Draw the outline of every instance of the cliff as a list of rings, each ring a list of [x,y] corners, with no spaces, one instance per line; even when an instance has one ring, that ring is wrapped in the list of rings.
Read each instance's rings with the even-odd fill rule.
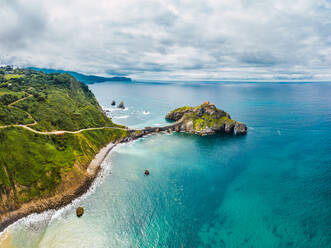
[[[71,75],[58,73],[48,74],[38,71],[23,69],[14,69],[10,67],[0,67],[0,230],[10,222],[29,213],[60,205],[69,201],[77,194],[83,193],[82,188],[86,188],[93,179],[96,173],[89,174],[86,168],[101,148],[112,142],[119,142],[127,137],[129,133],[125,127],[114,124],[103,112],[93,94],[86,85],[76,80]],[[55,199],[52,204],[50,199]]]

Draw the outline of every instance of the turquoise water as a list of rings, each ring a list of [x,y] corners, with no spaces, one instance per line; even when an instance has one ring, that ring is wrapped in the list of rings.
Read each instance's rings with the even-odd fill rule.
[[[222,247],[331,247],[331,83],[230,83],[162,83],[103,83],[90,86],[102,106],[109,109],[114,121],[133,127],[156,126],[165,124],[164,116],[170,109],[184,105],[196,105],[208,100],[231,114],[232,118],[246,123],[249,128],[246,136],[236,137],[225,135],[213,137],[199,137],[187,134],[155,135],[116,148],[105,161],[103,175],[98,179],[90,192],[70,206],[57,212],[52,211],[25,219],[9,228],[12,247]],[[118,110],[111,108],[110,104],[113,99],[124,102],[127,110]],[[85,207],[85,215],[81,218],[75,217],[75,208],[78,204]],[[147,177],[142,174],[146,168],[152,174]]]

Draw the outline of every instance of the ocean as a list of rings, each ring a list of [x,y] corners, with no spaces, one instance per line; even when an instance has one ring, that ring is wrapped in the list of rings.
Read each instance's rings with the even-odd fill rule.
[[[166,125],[165,114],[176,107],[198,105],[207,100],[229,113],[233,119],[243,122],[248,126],[247,136],[220,135],[211,137],[202,137],[181,133],[152,135],[127,144],[118,145],[104,161],[102,175],[97,179],[89,192],[66,207],[58,211],[49,211],[27,217],[10,226],[1,236],[6,238],[6,247],[27,248],[55,248],[158,247],[170,247],[265,248],[274,247],[327,248],[331,246],[331,83],[324,82],[152,82],[110,82],[89,85],[101,105],[116,122],[134,128]],[[123,101],[126,107],[123,111],[111,106],[112,100]],[[84,206],[85,215],[78,219],[74,213],[77,206]],[[144,175],[145,168],[151,172],[149,176]]]

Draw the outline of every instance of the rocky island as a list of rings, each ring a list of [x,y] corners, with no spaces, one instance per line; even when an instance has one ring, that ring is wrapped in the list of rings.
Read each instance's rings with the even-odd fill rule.
[[[41,212],[47,209],[57,209],[69,203],[87,190],[99,172],[101,162],[116,144],[137,139],[146,135],[161,132],[186,132],[201,135],[211,135],[219,133],[226,133],[239,135],[246,134],[247,128],[245,124],[232,120],[229,114],[217,108],[208,102],[196,107],[184,107],[176,109],[166,115],[166,119],[174,122],[169,125],[162,127],[147,127],[141,130],[131,129],[114,123],[108,118],[87,86],[68,74],[53,73],[49,74],[38,71],[8,67],[0,67],[0,231],[13,222],[31,213]],[[149,175],[149,171],[145,170],[145,175]]]
[[[183,131],[200,135],[212,135],[218,133],[226,133],[230,134],[234,133],[237,135],[242,135],[247,133],[247,129],[246,125],[240,122],[231,119],[230,115],[226,112],[217,108],[214,104],[210,104],[209,102],[205,102],[199,106],[195,107],[191,107],[187,106],[176,109],[170,112],[166,115],[166,119],[172,121],[177,121],[173,126],[174,126],[175,131]]]
[[[172,124],[161,127],[146,127],[141,130],[128,130],[129,134],[123,141],[130,141],[150,134],[162,132],[182,132],[194,134],[202,136],[221,134],[228,134],[243,135],[247,134],[247,126],[243,123],[233,120],[228,113],[222,110],[218,109],[215,105],[205,101],[204,103],[196,107],[185,106],[171,111],[165,117],[166,120],[173,122]]]

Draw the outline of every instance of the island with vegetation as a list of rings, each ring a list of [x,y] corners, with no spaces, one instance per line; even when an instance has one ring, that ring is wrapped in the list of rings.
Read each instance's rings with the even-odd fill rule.
[[[46,73],[30,69],[23,69],[7,66],[0,68],[0,231],[18,219],[32,213],[54,208],[56,209],[69,203],[87,190],[97,175],[100,168],[100,164],[113,146],[119,143],[133,140],[145,135],[164,131],[169,132],[187,132],[202,135],[208,135],[220,132],[228,133],[245,134],[248,128],[243,124],[232,120],[228,114],[207,102],[197,107],[183,107],[170,112],[166,118],[175,122],[165,127],[147,127],[141,130],[130,129],[124,126],[113,123],[106,115],[98,103],[94,95],[85,84],[78,81],[71,75],[64,73]]]
[[[200,105],[201,106],[193,107],[185,106],[174,110],[170,112],[166,115],[166,119],[171,121],[175,121],[177,122],[173,125],[176,131],[183,131],[200,135],[213,135],[217,133],[224,133],[242,135],[247,133],[247,129],[246,125],[240,122],[231,119],[230,115],[224,111],[219,109],[213,104],[211,104],[207,101]]]

